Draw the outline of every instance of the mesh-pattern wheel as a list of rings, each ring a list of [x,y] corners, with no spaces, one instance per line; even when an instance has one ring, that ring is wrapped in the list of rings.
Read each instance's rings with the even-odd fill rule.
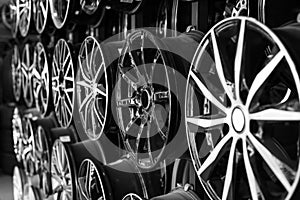
[[[168,133],[170,128],[171,114],[171,92],[170,79],[166,63],[166,59],[163,54],[160,45],[150,32],[143,30],[138,30],[131,34],[127,39],[123,49],[122,54],[119,60],[119,69],[117,82],[115,90],[117,109],[117,116],[118,124],[121,130],[127,150],[131,153],[139,166],[143,168],[150,168],[156,165],[160,160],[168,140]]]
[[[85,132],[90,139],[95,140],[101,136],[106,122],[108,105],[108,92],[107,67],[105,63],[102,50],[99,43],[95,38],[91,37],[87,37],[82,44],[80,50],[78,58],[78,65],[79,69],[80,69],[76,78],[76,83],[77,103],[81,122],[84,128]]]
[[[100,199],[104,200],[108,199],[106,195],[106,191],[104,190],[104,186],[105,182],[102,181],[103,172],[99,172],[94,162],[89,159],[85,159],[81,164],[79,169],[78,178],[79,191],[81,199],[84,200],[95,200]]]
[[[26,181],[26,176],[22,169],[21,169],[17,166],[14,167],[13,176],[13,196],[14,200],[23,200],[24,194],[24,187],[27,180]]]
[[[54,24],[56,28],[60,29],[65,25],[70,9],[70,5],[72,1],[70,0],[49,0],[50,6],[51,16]]]
[[[11,26],[11,32],[13,37],[16,38],[18,31],[19,24],[20,18],[19,1],[20,0],[10,0],[9,3],[10,10]]]
[[[22,162],[22,156],[24,148],[24,141],[23,124],[20,112],[18,108],[15,108],[14,111],[12,122],[13,139],[14,147],[14,151],[18,162]]]
[[[76,194],[75,189],[76,189],[75,178],[75,172],[73,168],[73,164],[74,164],[71,159],[72,159],[68,153],[65,146],[60,140],[56,140],[53,145],[52,149],[51,158],[51,180],[52,184],[53,198],[56,200],[71,199],[69,200],[75,199]]]
[[[125,196],[124,197],[122,200],[143,200],[143,198],[142,198],[137,195],[133,193],[130,193]]]
[[[22,95],[23,93],[23,99],[27,107],[32,107],[32,106],[34,102],[33,92],[32,85],[32,73],[34,65],[33,62],[32,50],[30,46],[30,44],[26,43],[23,49],[22,54],[21,64],[22,74],[22,86],[23,90]]]
[[[33,18],[35,25],[35,27],[38,33],[41,34],[44,30],[46,26],[48,18],[49,0],[34,0],[33,3]]]
[[[80,4],[82,9],[86,14],[90,15],[94,14],[97,10],[101,1],[102,0],[80,0]]]
[[[35,102],[36,107],[43,117],[46,113],[47,113],[49,105],[50,93],[50,78],[47,55],[44,47],[42,43],[38,42],[35,47],[34,52],[34,60],[33,73],[32,71],[33,77],[33,91]]]
[[[197,174],[207,194],[213,199],[234,199],[238,198],[253,199],[288,199],[292,196],[299,181],[300,170],[299,159],[299,126],[300,114],[299,110],[300,90],[299,77],[295,65],[283,44],[272,31],[262,24],[251,18],[238,17],[221,21],[208,32],[202,41],[195,55],[189,75],[186,97],[186,114],[187,136],[191,155]],[[285,133],[289,133],[287,138]]]
[[[75,84],[74,82],[75,78],[73,61],[70,49],[66,41],[61,38],[57,43],[54,50],[53,54],[52,67],[52,93],[55,113],[58,121],[61,127],[67,127],[71,124],[74,106],[74,102],[75,94],[74,96]]]
[[[12,57],[12,63],[11,61],[12,67],[12,73],[13,87],[14,97],[17,102],[20,101],[22,86],[22,73],[20,57],[19,50],[17,45],[14,45],[14,47]]]
[[[32,0],[16,0],[18,1],[19,11],[19,25],[18,23],[19,29],[21,36],[26,37],[29,31],[31,20],[31,8]]]

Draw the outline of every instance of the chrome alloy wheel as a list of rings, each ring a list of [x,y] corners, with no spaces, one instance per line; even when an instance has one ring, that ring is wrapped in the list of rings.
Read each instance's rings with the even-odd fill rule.
[[[13,51],[11,64],[12,66],[12,72],[13,90],[14,96],[16,101],[18,102],[20,101],[22,86],[22,73],[20,57],[19,50],[17,45],[14,45],[14,47]]]
[[[22,37],[26,37],[29,31],[31,20],[31,15],[32,9],[31,11],[32,5],[32,0],[16,0],[18,1],[19,9],[19,13],[20,17],[19,22],[19,30]]]
[[[33,3],[33,18],[35,23],[35,27],[38,33],[41,34],[44,30],[46,26],[48,18],[49,0],[34,0]]]
[[[51,16],[54,24],[57,29],[61,29],[65,24],[69,13],[70,5],[70,4],[72,0],[49,0],[50,6]]]
[[[185,114],[189,147],[195,170],[206,192],[211,199],[290,199],[298,185],[300,172],[299,157],[299,129],[300,113],[299,109],[300,91],[299,77],[295,65],[285,47],[273,32],[264,25],[252,18],[239,17],[223,20],[212,28],[206,35],[199,46],[192,63],[188,78],[188,83],[186,97],[186,110]]]

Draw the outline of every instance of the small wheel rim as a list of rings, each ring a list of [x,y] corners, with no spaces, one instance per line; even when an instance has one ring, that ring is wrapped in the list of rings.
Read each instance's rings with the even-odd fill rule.
[[[64,25],[66,22],[69,12],[70,6],[70,2],[72,1],[66,0],[49,0],[50,5],[51,15],[53,22],[56,27],[56,28],[61,29]]]
[[[61,127],[67,127],[71,124],[74,107],[74,100],[75,96],[74,94],[75,86],[74,79],[75,81],[74,71],[74,67],[71,52],[69,47],[66,41],[61,38],[56,45],[54,51],[53,55],[52,68],[52,92],[56,116],[59,123]]]
[[[140,30],[131,34],[126,41],[119,62],[119,67],[118,80],[115,88],[117,116],[118,123],[123,137],[126,148],[133,156],[138,166],[142,168],[150,168],[155,166],[160,160],[168,140],[168,132],[170,127],[171,111],[171,98],[169,76],[167,72],[166,62],[161,50],[157,42],[152,35],[152,34],[144,30]],[[142,56],[144,53],[144,43],[147,39],[156,51],[151,62],[151,66],[146,67],[145,60],[144,58],[139,59],[142,63],[138,70],[137,57],[133,58],[133,51],[130,49],[137,49],[132,47],[132,41],[141,40],[142,44],[135,53],[140,51]],[[140,142],[145,139],[144,147],[148,150],[144,154],[140,149]],[[128,62],[132,68],[131,73],[129,73],[123,69],[128,68]],[[157,115],[158,112],[164,112],[164,117],[160,118]],[[132,129],[137,129],[137,137],[131,133]],[[160,145],[152,149],[154,142],[160,143]],[[163,67],[156,67],[157,62],[161,62]],[[159,76],[163,76],[158,81],[154,78]],[[155,133],[159,133],[152,136],[154,127],[156,129]],[[142,102],[144,96],[149,102]],[[142,133],[146,134],[146,137],[142,138]],[[156,86],[164,86],[163,89]],[[161,122],[166,124],[159,123]]]
[[[67,153],[64,144],[58,140],[56,140],[52,148],[51,159],[51,178],[53,195],[54,199],[73,199],[75,188],[73,177],[73,172],[71,168],[71,164]]]
[[[33,75],[33,92],[35,100],[35,103],[36,107],[43,117],[47,112],[49,103],[50,87],[50,79],[47,55],[43,45],[42,43],[38,42],[36,46],[35,45],[34,56]]]
[[[35,156],[36,160],[35,165],[36,163],[36,168],[37,172],[41,174],[41,177],[50,173],[50,158],[49,143],[44,130],[41,126],[39,126],[36,131],[35,138]],[[47,189],[48,187],[42,181],[42,188],[46,195],[47,193],[48,195]]]
[[[13,37],[16,38],[18,30],[19,23],[20,19],[19,0],[10,0],[9,4],[10,8],[10,17],[12,22],[11,27],[11,32]]]
[[[96,166],[93,161],[89,160],[91,159],[85,159],[81,164],[79,169],[78,180],[79,187],[81,199],[99,199],[106,200],[106,192],[105,192],[101,176]]]
[[[99,6],[101,0],[81,0],[80,2],[81,8],[86,14],[90,15],[94,14],[97,10]]]
[[[15,200],[21,200],[23,199],[24,189],[25,182],[24,178],[24,174],[23,176],[22,173],[21,169],[18,169],[20,168],[16,166],[14,167],[13,178],[13,195]]]
[[[23,164],[25,171],[28,175],[34,175],[36,172],[36,167],[35,162],[36,164],[36,159],[35,154],[36,156],[35,150],[36,150],[35,146],[36,142],[35,143],[35,138],[30,118],[26,117],[25,116],[24,135],[23,139],[24,147],[24,148],[22,156]]]
[[[130,193],[128,194],[121,199],[124,200],[142,200],[144,199],[138,196],[139,195],[132,193]]]
[[[88,137],[93,140],[97,140],[102,134],[106,121],[107,116],[108,98],[108,91],[107,68],[105,64],[102,50],[99,43],[94,37],[88,37],[86,38],[81,46],[80,51],[78,58],[79,71],[76,80],[77,97],[77,101],[81,123],[83,124],[84,130]]]
[[[32,82],[32,73],[34,65],[32,62],[32,58],[31,54],[30,45],[27,43],[26,43],[23,50],[22,55],[22,60],[21,64],[22,70],[22,80],[23,94],[23,98],[27,107],[31,107],[32,106],[34,101],[33,97]]]
[[[19,1],[19,18],[20,16],[19,25],[19,29],[21,36],[26,37],[26,36],[28,33],[30,25],[31,19],[31,0],[16,0]]]
[[[299,154],[294,150],[286,149],[282,139],[278,139],[279,135],[276,130],[270,131],[270,126],[289,128],[292,140],[299,136],[295,130],[293,135],[293,130],[297,128],[300,115],[297,108],[289,109],[290,105],[297,105],[299,101],[300,82],[295,65],[284,46],[276,36],[266,26],[251,18],[240,17],[223,20],[212,28],[206,35],[198,47],[189,73],[186,97],[186,110],[185,117],[189,147],[194,166],[199,179],[207,194],[213,199],[224,199],[244,196],[253,199],[290,199],[299,181],[299,160],[291,154]],[[264,102],[261,100],[272,92],[278,94],[278,84],[283,84],[284,76],[290,76],[291,82],[285,84],[282,94]],[[230,53],[224,46],[229,45],[237,50]],[[246,57],[251,51],[255,52],[253,57]],[[285,69],[280,76],[276,70]],[[254,42],[258,35],[262,40]],[[234,41],[229,41],[232,36],[236,37]],[[250,66],[258,66],[263,69],[259,69]],[[248,66],[251,71],[246,71]],[[270,132],[274,135],[270,138]],[[200,138],[201,132],[204,137]],[[250,40],[249,34],[253,36]],[[230,55],[232,60],[228,59]],[[289,144],[294,146],[298,144]]]
[[[13,120],[12,118],[13,134],[14,152],[15,152],[17,161],[20,162],[22,161],[22,156],[24,148],[24,146],[23,139],[24,141],[23,134],[23,125],[18,108],[15,108],[14,111]]]
[[[35,25],[37,31],[40,35],[44,30],[47,22],[48,16],[48,11],[49,5],[48,0],[36,0],[34,4],[33,12]]]
[[[14,47],[12,57],[12,72],[13,90],[15,99],[17,102],[19,101],[21,96],[22,80],[22,75],[21,64],[19,50],[17,45],[14,45]]]

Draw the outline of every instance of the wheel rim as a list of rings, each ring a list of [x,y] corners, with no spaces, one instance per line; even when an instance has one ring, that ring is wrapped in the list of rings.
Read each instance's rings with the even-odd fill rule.
[[[15,166],[13,174],[13,192],[14,200],[22,200],[23,198],[24,190],[23,192],[25,182],[24,178],[25,178],[24,174],[22,174],[22,171],[18,168],[20,167]]]
[[[68,16],[70,4],[71,1],[67,0],[50,0],[50,5],[51,15],[54,25],[59,29],[63,27],[66,22]]]
[[[100,2],[100,0],[81,0],[80,3],[82,10],[86,13],[90,15],[94,14],[97,10],[99,6]]]
[[[23,94],[23,98],[27,107],[31,107],[33,104],[34,98],[33,100],[32,81],[32,73],[34,65],[32,62],[30,47],[30,45],[29,44],[25,44],[22,54],[22,64],[21,62],[22,68],[22,80]]]
[[[169,77],[167,71],[165,59],[162,54],[157,42],[149,32],[141,30],[130,35],[126,41],[119,63],[119,70],[118,81],[115,90],[116,94],[117,112],[117,117],[119,126],[124,137],[126,147],[128,151],[132,153],[138,165],[143,168],[151,168],[159,161],[167,142],[170,125],[171,111],[171,101]],[[144,52],[144,43],[147,41],[155,51],[153,57],[145,59],[147,55],[154,52]],[[148,150],[146,152],[142,150],[141,141],[145,144],[142,146]],[[157,67],[157,63],[161,63],[162,67]],[[139,51],[142,58],[137,57]],[[137,44],[138,48],[134,47],[133,43]],[[149,66],[144,63],[152,63]],[[158,116],[159,111],[162,115]],[[154,135],[152,133],[159,133]],[[155,143],[160,145],[153,145]]]
[[[94,140],[98,139],[101,135],[103,131],[106,121],[107,116],[108,98],[108,85],[106,67],[102,51],[100,45],[96,39],[92,37],[87,37],[83,43],[81,47],[80,52],[78,57],[78,61],[80,70],[77,77],[76,82],[77,88],[77,101],[81,123],[83,124],[84,130],[87,135],[90,139]]]
[[[34,175],[36,172],[35,164],[36,162],[35,154],[36,156],[35,149],[36,151],[35,144],[35,139],[31,122],[29,118],[27,116],[25,119],[24,134],[24,139],[23,137],[24,148],[22,157],[23,163],[23,164],[25,171],[28,175]]]
[[[248,0],[240,0],[235,4],[237,5],[233,8],[231,16],[233,17],[242,16],[249,16],[249,4]]]
[[[137,195],[133,193],[131,193],[127,194],[124,198],[121,199],[124,200],[144,200],[142,198]]]
[[[50,92],[49,90],[50,86],[49,78],[50,80],[49,73],[48,62],[47,55],[45,51],[44,46],[40,42],[36,45],[34,53],[34,60],[33,77],[33,90],[35,101],[36,107],[43,117],[46,113],[48,109],[48,104]]]
[[[16,44],[14,47],[12,58],[12,72],[13,88],[14,96],[16,101],[18,102],[20,99],[21,94],[22,80],[22,74],[20,58],[18,47]]]
[[[47,177],[50,172],[50,155],[48,139],[47,140],[46,134],[44,130],[40,125],[37,129],[35,136],[35,151],[36,165],[37,173],[38,171],[41,175],[42,179],[42,188],[41,188],[44,192],[44,194],[49,194],[49,183]]]
[[[189,73],[186,100],[186,114],[187,136],[192,160],[199,178],[207,194],[213,199],[223,199],[239,197],[255,199],[289,199],[293,193],[299,180],[298,144],[297,143],[299,135],[295,129],[299,128],[300,113],[296,107],[299,101],[300,87],[299,78],[294,64],[283,44],[279,40],[267,27],[255,20],[250,18],[239,17],[222,21],[212,28],[202,41],[194,57],[192,68]],[[290,141],[283,140],[277,130],[281,128],[290,130]],[[225,46],[232,49],[236,49],[236,52],[229,51]],[[289,76],[289,82],[287,82],[286,76]],[[294,148],[286,148],[290,145]],[[229,39],[235,37],[234,41]]]
[[[11,30],[12,36],[15,38],[17,34],[18,30],[19,23],[20,17],[19,4],[19,0],[10,0],[9,4],[10,8],[10,18],[12,19]]]
[[[56,140],[52,148],[51,159],[51,178],[53,195],[54,199],[73,199],[74,189],[75,186],[72,184],[74,183],[70,160],[66,151],[64,144],[58,140]]]
[[[22,156],[24,148],[23,137],[23,127],[22,120],[20,116],[20,114],[18,108],[15,108],[14,111],[14,113],[12,121],[13,131],[13,135],[14,151],[16,155],[17,161],[20,162],[22,161]]]
[[[99,199],[106,200],[106,197],[102,181],[102,179],[98,170],[94,163],[91,160],[87,159],[82,162],[82,163],[79,169],[78,180],[79,187],[81,199],[89,199],[94,200]]]
[[[37,32],[41,34],[44,30],[47,22],[48,16],[48,0],[36,0],[34,5],[34,9],[33,9],[35,25]]]
[[[74,73],[74,69],[72,57],[68,44],[65,40],[62,39],[58,41],[53,54],[52,69],[52,93],[54,102],[55,112],[57,119],[61,127],[67,127],[71,124],[72,120],[73,111],[74,103],[74,91],[75,87],[74,80],[75,78]]]
[[[16,0],[19,1],[19,14],[20,18],[19,25],[19,29],[21,36],[26,37],[26,36],[28,33],[30,25],[31,15],[31,0]]]

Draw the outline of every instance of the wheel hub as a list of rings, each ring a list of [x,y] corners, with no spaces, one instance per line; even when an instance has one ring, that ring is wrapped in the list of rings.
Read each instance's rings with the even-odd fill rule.
[[[234,129],[237,133],[242,133],[244,129],[246,121],[245,120],[244,112],[243,112],[241,108],[237,107],[233,109],[231,118],[232,122],[232,125]]]
[[[141,96],[141,104],[144,109],[147,110],[151,107],[152,101],[152,97],[151,93],[152,93],[150,89],[144,89],[143,91],[142,89]]]

